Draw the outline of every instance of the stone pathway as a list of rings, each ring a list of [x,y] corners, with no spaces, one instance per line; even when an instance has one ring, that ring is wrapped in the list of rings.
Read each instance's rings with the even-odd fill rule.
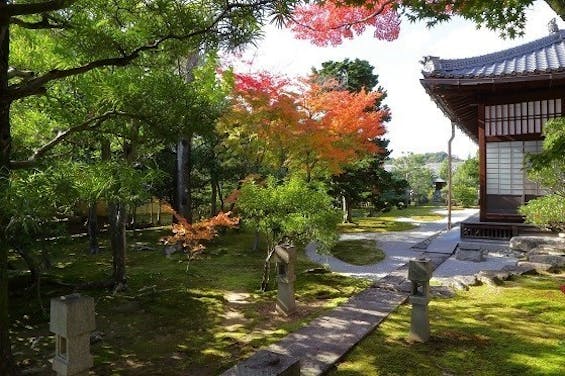
[[[441,231],[445,231],[447,226],[445,217],[441,220],[430,222],[415,222],[418,227],[412,230],[399,232],[375,233],[343,234],[340,239],[344,240],[359,239],[367,239],[376,241],[376,247],[382,250],[385,254],[385,259],[373,265],[357,266],[348,264],[330,255],[317,253],[315,245],[311,244],[306,248],[306,254],[313,261],[325,265],[334,272],[356,277],[368,278],[376,281],[386,276],[405,264],[411,259],[423,256],[424,249],[417,248],[419,244],[434,236]],[[451,254],[455,247],[459,238],[459,228],[455,227],[450,233],[442,233],[433,239],[427,247],[427,251]],[[453,210],[452,222],[457,223],[477,213],[476,209]],[[447,215],[447,210],[438,210],[438,214]]]
[[[270,346],[267,350],[287,356],[300,359],[301,375],[306,376],[320,375],[326,372],[354,346],[377,327],[386,317],[408,298],[411,284],[407,279],[407,262],[414,257],[426,257],[431,259],[435,270],[447,260],[455,249],[459,240],[457,228],[443,232],[431,240],[426,250],[410,248],[446,228],[444,220],[430,223],[423,223],[415,230],[398,233],[343,235],[344,239],[360,238],[367,239],[374,239],[386,255],[385,260],[377,264],[361,267],[350,265],[330,256],[317,254],[313,245],[308,247],[307,254],[314,261],[327,264],[334,271],[354,276],[367,277],[376,280],[375,284],[352,298],[345,304],[314,320],[306,326],[290,334],[277,343]],[[471,210],[454,212],[454,223],[475,213]],[[224,375],[239,375],[237,366],[227,371]]]

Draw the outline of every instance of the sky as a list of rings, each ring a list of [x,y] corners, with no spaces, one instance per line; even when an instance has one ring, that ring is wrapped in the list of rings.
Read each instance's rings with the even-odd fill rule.
[[[320,67],[322,62],[330,60],[340,61],[346,58],[366,60],[375,67],[374,72],[379,75],[379,83],[388,93],[385,103],[391,108],[392,119],[387,125],[386,138],[390,139],[389,149],[393,151],[391,157],[397,157],[409,152],[420,153],[446,151],[451,132],[450,122],[425,92],[420,83],[422,66],[420,62],[424,56],[437,56],[441,58],[462,58],[481,55],[513,47],[549,35],[547,23],[553,18],[557,18],[559,27],[565,29],[565,24],[560,20],[544,1],[538,0],[527,13],[527,23],[524,37],[505,41],[496,32],[476,28],[474,23],[458,18],[429,29],[422,23],[412,23],[403,19],[399,38],[391,42],[376,40],[370,30],[353,40],[348,40],[336,47],[317,47],[306,41],[295,39],[289,30],[268,26],[263,39],[257,42],[256,47],[248,48],[243,58],[251,62],[253,70],[266,70],[291,76],[303,76],[310,73],[312,67]],[[453,146],[453,154],[462,158],[476,155],[477,146],[461,132],[457,131]]]

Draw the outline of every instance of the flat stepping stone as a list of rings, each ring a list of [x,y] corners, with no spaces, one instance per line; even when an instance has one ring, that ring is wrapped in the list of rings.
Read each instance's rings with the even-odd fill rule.
[[[401,304],[406,301],[408,294],[375,288],[369,288],[354,297],[347,303],[333,310],[329,313],[312,321],[309,325],[287,336],[279,342],[270,346],[267,350],[292,357],[300,358],[301,368],[301,375],[311,376],[320,375],[327,371],[337,362],[355,345],[371,332],[393,311]]]

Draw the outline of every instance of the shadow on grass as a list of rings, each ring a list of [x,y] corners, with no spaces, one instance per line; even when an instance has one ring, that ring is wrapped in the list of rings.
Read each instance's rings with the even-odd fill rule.
[[[307,260],[303,252],[299,253],[297,269],[298,276],[296,290],[300,313],[286,320],[274,314],[274,290],[261,295],[258,291],[265,251],[250,251],[254,235],[239,231],[233,231],[213,241],[200,259],[193,261],[186,274],[184,256],[177,253],[170,259],[164,257],[157,240],[165,234],[162,230],[130,233],[127,261],[128,290],[115,295],[105,290],[90,290],[82,293],[95,298],[97,330],[102,333],[102,340],[91,347],[95,362],[92,372],[96,375],[215,375],[257,350],[281,338],[289,332],[297,329],[329,307],[333,307],[368,285],[368,282],[330,274],[309,274],[302,271],[320,266]],[[48,329],[48,319],[42,316],[34,291],[22,293],[18,290],[11,301],[12,335],[17,360],[23,369],[34,369],[38,375],[52,375],[47,360],[53,356],[54,344]],[[38,244],[49,252],[54,266],[49,272],[51,278],[71,283],[105,279],[111,275],[112,261],[106,243],[101,244],[105,250],[100,254],[93,256],[87,254],[87,244],[85,238]],[[49,298],[72,293],[71,289],[45,283],[42,290],[43,305],[49,309]],[[238,294],[244,297],[241,301],[229,301],[226,296]]]
[[[434,300],[430,306],[430,318],[432,329],[432,338],[427,344],[410,344],[406,340],[410,323],[410,307],[402,306],[392,315],[372,334],[353,350],[331,375],[509,375],[558,375],[565,367],[565,326],[565,299],[555,287],[555,277],[542,276],[523,278],[500,287],[476,287],[452,300]],[[540,286],[545,286],[546,299],[539,299]],[[539,288],[532,290],[527,287],[533,283]],[[543,310],[547,316],[540,315]]]

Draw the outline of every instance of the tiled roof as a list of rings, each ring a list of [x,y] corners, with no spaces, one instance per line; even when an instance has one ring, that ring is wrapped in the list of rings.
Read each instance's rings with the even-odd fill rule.
[[[542,73],[565,72],[565,30],[558,30],[545,37],[529,43],[505,50],[481,56],[461,59],[441,59],[433,56],[425,57],[423,62],[424,68],[422,72],[425,78],[491,78],[513,76],[523,76]]]

